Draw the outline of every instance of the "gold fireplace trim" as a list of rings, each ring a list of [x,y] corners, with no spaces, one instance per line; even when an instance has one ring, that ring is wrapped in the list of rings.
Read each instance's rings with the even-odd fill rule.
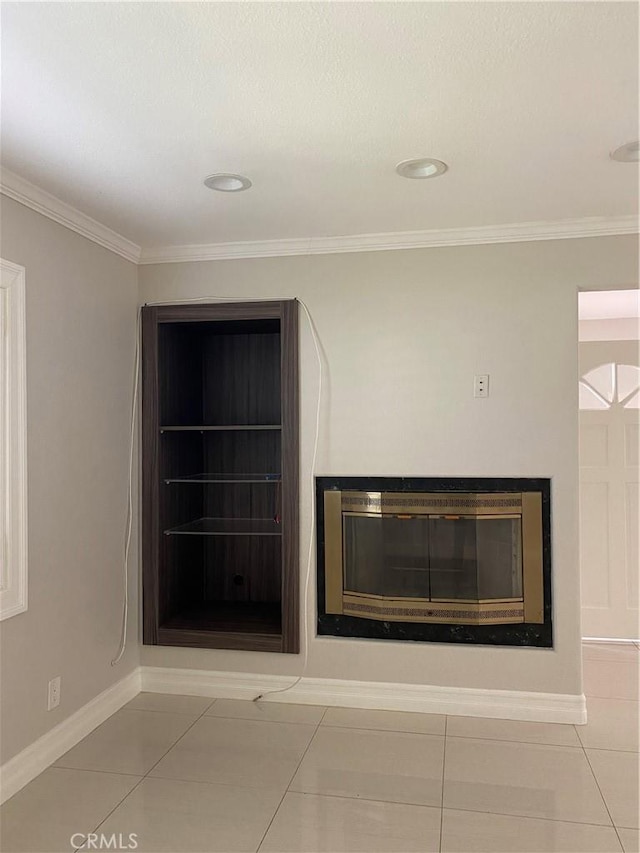
[[[543,583],[542,498],[541,492],[505,493],[398,493],[329,490],[324,492],[325,546],[325,607],[328,614],[343,614],[384,621],[429,622],[468,624],[527,623],[544,624]],[[411,598],[394,598],[356,593],[343,588],[343,516],[352,514],[371,516],[419,515],[493,518],[500,517],[521,517],[522,527],[523,599],[481,601],[445,601]]]
[[[488,494],[466,493],[417,493],[344,491],[339,493],[342,512],[354,512],[375,515],[396,515],[400,514],[421,515],[459,515],[472,516],[513,514],[520,515],[522,511],[522,493],[494,493]]]
[[[470,602],[458,600],[446,601],[412,598],[395,598],[355,593],[345,591],[343,599],[343,614],[383,621],[426,622],[468,624],[472,625],[506,623],[524,623],[524,609],[522,599],[479,601]]]

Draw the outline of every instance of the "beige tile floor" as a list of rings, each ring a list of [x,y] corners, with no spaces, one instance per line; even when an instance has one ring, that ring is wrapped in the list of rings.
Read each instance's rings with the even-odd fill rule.
[[[380,853],[432,853],[545,853],[549,851],[639,853],[638,740],[638,676],[640,652],[636,647],[589,645],[583,650],[589,721],[585,727],[460,717],[317,707],[141,693],[1,807],[0,851],[71,851],[70,836],[95,832],[126,846],[134,832],[139,853],[202,851],[280,853],[310,851]]]

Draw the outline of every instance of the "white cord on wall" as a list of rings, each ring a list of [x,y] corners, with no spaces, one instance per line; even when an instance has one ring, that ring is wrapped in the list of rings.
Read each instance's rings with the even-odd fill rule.
[[[258,701],[268,695],[285,692],[296,686],[306,674],[309,650],[308,611],[308,597],[312,565],[315,521],[315,501],[314,476],[316,467],[319,439],[323,376],[322,360],[318,336],[309,309],[303,300],[298,299],[305,313],[314,344],[318,365],[318,394],[317,398],[315,432],[310,472],[311,507],[309,545],[303,599],[304,642],[302,672],[291,684],[283,688],[265,691],[255,697],[253,701]],[[128,502],[125,529],[124,564],[124,591],[123,614],[120,645],[116,657],[110,662],[114,667],[121,659],[126,649],[128,613],[128,569],[132,531],[135,430],[137,417],[137,408],[140,367],[141,327],[141,307],[137,310],[136,337],[129,456],[128,489]],[[228,302],[261,301],[282,301],[291,297],[276,298],[246,297],[204,296],[178,300],[149,302],[144,304],[152,306],[163,306],[197,302],[223,301]]]
[[[124,653],[126,645],[129,602],[128,597],[128,567],[133,521],[133,476],[135,437],[135,429],[137,413],[140,355],[140,325],[141,309],[138,307],[136,322],[136,340],[134,362],[134,369],[129,450],[128,491],[127,512],[125,526],[124,561],[124,590],[123,613],[120,644],[117,655],[111,662],[111,666],[115,666],[121,659]]]
[[[309,647],[308,636],[308,595],[311,573],[313,551],[315,520],[315,502],[314,475],[316,467],[319,438],[323,372],[319,343],[313,321],[306,305],[303,301],[299,300],[306,314],[314,343],[318,362],[318,393],[316,411],[315,435],[310,473],[311,511],[308,556],[303,598],[304,645],[303,658],[303,665],[301,673],[292,684],[282,688],[264,691],[256,696],[253,701],[256,702],[268,695],[285,692],[295,687],[302,679],[306,673]]]

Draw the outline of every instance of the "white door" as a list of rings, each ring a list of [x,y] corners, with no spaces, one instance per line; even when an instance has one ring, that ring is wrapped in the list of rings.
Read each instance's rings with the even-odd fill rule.
[[[637,342],[633,341],[580,342],[580,550],[582,597],[582,632],[584,637],[637,639],[639,635],[639,521],[640,371]]]

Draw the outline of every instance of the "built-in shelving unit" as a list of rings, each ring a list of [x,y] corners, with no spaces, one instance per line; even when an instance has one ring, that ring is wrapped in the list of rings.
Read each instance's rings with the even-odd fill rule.
[[[148,306],[143,309],[143,550],[144,643],[154,644],[298,652],[298,443],[297,302],[280,302],[203,305]]]

